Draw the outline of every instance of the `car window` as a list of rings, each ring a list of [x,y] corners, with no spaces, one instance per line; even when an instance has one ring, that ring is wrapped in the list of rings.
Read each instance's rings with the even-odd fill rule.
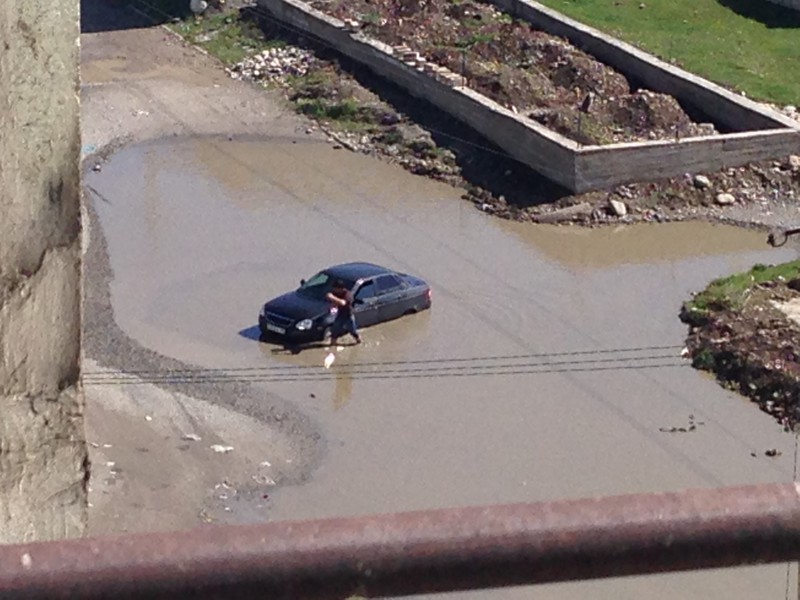
[[[375,282],[370,280],[364,283],[355,294],[355,300],[365,300],[374,297],[377,293]]]
[[[331,277],[328,274],[321,272],[310,278],[302,284],[298,291],[302,295],[312,298],[323,299],[332,286],[333,282]]]
[[[377,293],[382,294],[394,290],[402,285],[401,280],[397,276],[393,275],[385,275],[380,277],[376,279]]]

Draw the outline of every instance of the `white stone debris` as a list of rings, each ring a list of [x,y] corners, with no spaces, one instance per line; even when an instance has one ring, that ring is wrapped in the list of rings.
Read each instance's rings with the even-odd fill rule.
[[[304,49],[293,46],[284,46],[276,48],[270,48],[260,53],[245,59],[225,71],[233,78],[240,80],[277,83],[281,85],[285,85],[289,77],[299,77],[307,74],[314,61],[314,54]]]
[[[217,453],[225,454],[230,452],[234,450],[235,447],[215,444],[210,446],[211,450]]]
[[[719,193],[716,197],[716,203],[719,205],[730,205],[734,204],[736,200],[734,195],[729,193]]]
[[[627,207],[625,203],[617,200],[609,200],[610,207],[614,215],[618,217],[623,217],[627,215]]]

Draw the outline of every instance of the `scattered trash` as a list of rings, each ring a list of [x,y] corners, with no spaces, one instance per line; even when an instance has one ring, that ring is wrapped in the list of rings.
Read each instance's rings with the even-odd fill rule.
[[[108,449],[113,447],[112,444],[111,444],[106,443],[101,446],[105,449]]]
[[[213,445],[209,447],[215,452],[218,453],[228,453],[234,450],[234,448],[235,447],[216,444]]]
[[[700,426],[705,425],[705,421],[695,421],[695,418],[693,414],[689,414],[689,420],[688,425],[679,427],[675,426],[669,427],[660,427],[659,430],[660,432],[671,433],[684,433],[694,431]]]
[[[260,463],[260,466],[265,467],[271,467],[271,463],[268,461],[264,461]]]
[[[94,448],[99,448],[100,446],[99,444],[94,442],[90,442],[90,446],[92,446]]]
[[[266,476],[260,475],[253,475],[252,478],[255,482],[264,485],[274,486],[276,483],[274,480]]]
[[[112,468],[115,466],[115,462],[113,461],[107,461],[106,464],[107,467]]]
[[[188,433],[190,434],[184,434],[182,437],[183,440],[192,441],[201,441],[201,437],[199,435],[192,433]]]
[[[765,455],[769,457],[776,457],[781,455],[782,454],[779,450],[775,449],[769,449],[765,451]]]
[[[329,353],[325,358],[323,364],[326,369],[329,369],[334,362],[335,360],[335,354],[333,353]]]
[[[149,422],[150,421],[152,421],[152,416],[148,415],[146,415],[145,418],[145,420]]]

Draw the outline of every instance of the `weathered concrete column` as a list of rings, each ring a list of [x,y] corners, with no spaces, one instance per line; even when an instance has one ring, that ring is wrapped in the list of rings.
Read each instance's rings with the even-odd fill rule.
[[[79,161],[80,155],[79,105],[79,0],[1,0],[0,5],[0,542],[55,538],[80,535],[85,527],[87,455],[82,421],[83,401],[78,385],[80,345],[80,215]]]

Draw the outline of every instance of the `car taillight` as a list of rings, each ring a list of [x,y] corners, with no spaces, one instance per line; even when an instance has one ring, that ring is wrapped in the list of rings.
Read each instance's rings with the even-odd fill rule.
[[[429,301],[431,300],[432,296],[432,289],[430,288],[428,288],[426,294],[428,302]]]

